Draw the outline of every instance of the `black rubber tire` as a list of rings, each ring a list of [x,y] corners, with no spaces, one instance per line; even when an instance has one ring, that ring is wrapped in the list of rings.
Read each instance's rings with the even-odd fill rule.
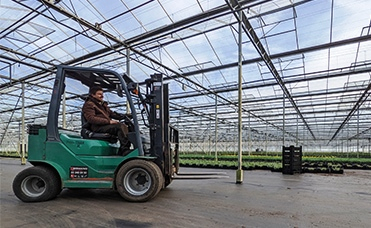
[[[50,200],[56,198],[61,192],[63,190],[62,188],[62,184],[61,179],[59,174],[54,168],[44,167],[50,175],[53,180],[54,184],[53,193],[51,194],[51,198],[47,199]]]
[[[59,177],[53,169],[43,166],[35,166],[26,169],[17,174],[13,181],[13,191],[18,198],[24,202],[40,202],[49,200],[55,198],[61,191],[61,182]]]
[[[164,179],[161,171],[159,167],[154,163],[150,161],[137,159],[128,162],[121,167],[116,176],[116,186],[117,190],[122,197],[126,200],[132,202],[144,202],[149,200],[155,197],[159,192],[162,188],[164,184]]]
[[[165,179],[161,170],[154,162],[150,162],[151,165],[154,166],[153,168],[155,172],[157,172],[156,174],[159,178],[159,183],[157,191],[152,198],[154,198],[161,190],[165,188]]]

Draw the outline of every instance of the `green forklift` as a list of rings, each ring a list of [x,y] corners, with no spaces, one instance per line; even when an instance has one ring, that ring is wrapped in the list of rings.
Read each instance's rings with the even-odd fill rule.
[[[37,202],[50,200],[56,197],[65,188],[71,189],[78,188],[97,188],[116,189],[125,200],[133,202],[144,202],[152,199],[164,188],[172,182],[179,170],[179,131],[169,124],[169,93],[168,84],[164,84],[162,74],[154,74],[142,83],[137,83],[131,80],[126,74],[122,74],[109,70],[90,68],[65,66],[61,65],[57,68],[46,125],[34,124],[28,126],[28,160],[33,166],[25,169],[17,174],[13,182],[13,191],[18,198],[25,202]],[[118,155],[118,147],[115,136],[101,133],[95,133],[86,128],[82,117],[82,123],[81,132],[71,131],[58,126],[63,98],[65,92],[67,80],[76,86],[90,87],[94,85],[100,85],[107,92],[114,93],[121,99],[126,98],[127,105],[133,119],[124,119],[130,130],[128,137],[132,145],[130,154],[123,156]],[[145,88],[145,93],[140,92],[140,85]]]

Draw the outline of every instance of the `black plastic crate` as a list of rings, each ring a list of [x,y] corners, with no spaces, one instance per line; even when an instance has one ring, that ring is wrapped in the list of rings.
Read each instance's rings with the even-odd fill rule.
[[[302,171],[302,146],[298,147],[292,145],[288,147],[283,146],[282,153],[282,173],[284,174],[288,174],[301,173]]]

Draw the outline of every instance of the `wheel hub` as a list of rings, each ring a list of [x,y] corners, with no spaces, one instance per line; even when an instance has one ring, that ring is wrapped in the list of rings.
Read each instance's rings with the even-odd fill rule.
[[[147,177],[146,179],[146,175],[144,175],[140,173],[139,173],[135,179],[137,181],[137,185],[141,185],[144,186],[147,181],[148,183]]]
[[[135,195],[142,195],[146,192],[147,192],[150,187],[152,183],[149,173],[145,170],[141,168],[136,168],[131,170],[125,175],[124,180],[124,184],[125,188],[130,194]]]
[[[29,196],[32,197],[37,197],[43,194],[44,193],[46,189],[44,180],[38,176],[29,176],[23,180],[21,184],[21,187],[24,193]]]

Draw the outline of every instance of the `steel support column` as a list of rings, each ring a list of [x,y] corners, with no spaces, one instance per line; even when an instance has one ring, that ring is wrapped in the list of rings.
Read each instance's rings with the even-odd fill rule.
[[[239,24],[238,31],[238,168],[236,172],[236,184],[241,184],[243,181],[242,159],[242,23],[240,19],[238,26]],[[239,15],[242,20],[242,11],[239,11]]]

